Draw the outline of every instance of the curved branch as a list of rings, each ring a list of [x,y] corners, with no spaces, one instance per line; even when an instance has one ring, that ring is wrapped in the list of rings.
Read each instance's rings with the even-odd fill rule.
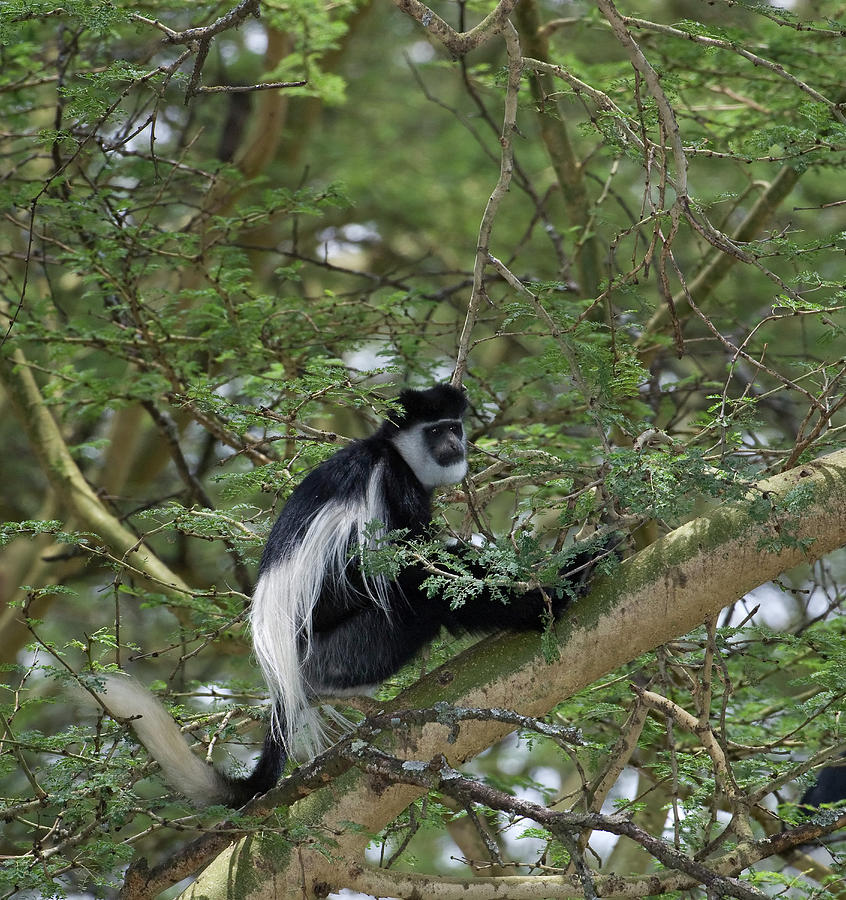
[[[625,25],[692,42],[710,48],[718,48],[738,55],[751,62],[753,66],[767,69],[808,95],[816,102],[827,107],[832,116],[842,123],[846,123],[844,115],[839,102],[830,100],[811,86],[794,75],[782,65],[752,52],[738,42],[696,33],[634,17],[621,16],[621,21]]]
[[[25,357],[19,349],[6,357],[0,356],[0,382],[6,391],[21,429],[28,439],[33,452],[67,516],[76,520],[82,530],[91,531],[101,538],[114,555],[147,578],[156,590],[181,600],[193,593],[188,585],[154,554],[146,549],[141,540],[112,515],[89,485],[70,453],[58,426],[44,400]]]
[[[609,23],[615,36],[626,52],[634,68],[643,78],[651,95],[655,101],[659,119],[666,139],[670,144],[675,165],[674,185],[678,202],[688,209],[687,161],[675,112],[660,83],[660,78],[628,31],[623,18],[611,0],[597,0],[598,7]]]
[[[600,248],[595,231],[591,226],[592,216],[596,213],[592,209],[586,183],[585,172],[570,136],[565,112],[555,100],[547,97],[548,89],[544,82],[550,77],[537,72],[530,82],[540,134],[549,157],[565,205],[568,223],[579,230],[574,249],[574,260],[578,273],[579,286],[582,297],[594,298],[598,292],[601,276]],[[542,29],[536,0],[522,0],[516,8],[516,20],[521,30],[521,40],[528,55],[549,64],[550,55],[547,32]],[[544,107],[548,106],[559,114],[551,116]]]

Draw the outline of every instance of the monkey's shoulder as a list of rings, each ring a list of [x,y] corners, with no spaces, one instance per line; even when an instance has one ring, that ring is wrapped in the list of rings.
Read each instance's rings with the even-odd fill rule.
[[[288,522],[300,524],[309,520],[314,513],[331,503],[342,504],[359,503],[366,499],[373,486],[373,478],[378,476],[380,492],[387,496],[389,503],[400,495],[407,497],[420,494],[420,487],[398,453],[387,440],[373,437],[355,441],[338,451],[307,474],[298,486],[294,489],[281,513],[277,524]]]
[[[342,502],[360,500],[368,491],[374,473],[380,472],[384,475],[385,470],[395,468],[398,455],[389,442],[373,437],[354,441],[334,454],[310,472],[296,489],[291,499],[298,495],[302,495],[318,507],[332,500]]]

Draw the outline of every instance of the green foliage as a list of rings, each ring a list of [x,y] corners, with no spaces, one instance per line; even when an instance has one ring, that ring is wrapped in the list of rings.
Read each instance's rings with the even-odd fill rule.
[[[210,24],[230,10],[215,3],[8,0],[0,5],[0,205],[0,370],[4,456],[2,502],[0,758],[5,841],[0,896],[112,896],[133,856],[160,857],[223,811],[191,812],[166,789],[126,729],[74,710],[67,687],[127,667],[162,695],[202,747],[225,743],[247,765],[265,722],[265,691],[251,662],[244,618],[258,558],[276,513],[302,475],[380,420],[399,386],[449,379],[465,327],[481,218],[500,173],[505,61],[499,36],[466,59],[450,59],[401,11],[319,0],[262,5],[261,15],[214,34],[196,71],[198,46],[165,35]],[[798,528],[814,496],[803,482],[780,501],[749,488],[761,477],[842,446],[844,431],[843,163],[842,10],[831,2],[787,9],[756,2],[679,9],[662,4],[626,24],[673,107],[685,160],[686,205],[675,205],[682,180],[663,109],[596,5],[521,1],[513,16],[525,56],[537,55],[522,12],[538,12],[552,61],[570,80],[548,77],[537,91],[527,65],[519,95],[513,179],[495,212],[489,248],[525,289],[486,266],[468,342],[471,482],[436,500],[436,522],[462,549],[387,533],[360,561],[367,572],[391,576],[422,559],[431,571],[426,588],[458,606],[485,592],[493,603],[519,602],[513,587],[559,592],[583,524],[618,529],[637,547],[710,507],[741,504],[752,523],[780,528],[748,552],[814,549]],[[737,602],[710,639],[704,629],[606,675],[552,715],[582,728],[586,742],[575,751],[538,735],[493,750],[472,764],[487,784],[582,810],[593,780],[616,755],[634,704],[630,683],[661,695],[712,726],[738,791],[767,790],[787,823],[804,820],[796,801],[814,774],[798,775],[805,755],[845,744],[838,713],[846,696],[842,560],[835,557]],[[723,831],[728,793],[701,737],[654,710],[644,723],[619,790],[607,803],[664,834],[664,812],[677,848],[708,861],[728,848],[739,832]],[[471,824],[524,866],[568,867],[570,852],[548,831],[491,811],[455,809],[434,793],[417,801],[383,833],[383,859],[433,872],[444,867],[443,830]],[[336,839],[281,812],[272,823],[235,819],[244,831],[264,829],[262,866],[302,842],[333,859]],[[749,881],[802,896],[814,891],[767,859]],[[492,0],[436,8],[469,27],[493,9]],[[470,640],[438,639],[424,665],[448,663]],[[555,660],[565,623],[542,622],[541,651]],[[384,700],[419,678],[417,659],[381,689]],[[282,90],[204,90],[301,79],[306,85]],[[132,535],[133,547],[111,545],[105,520]],[[77,464],[81,481],[70,481],[57,448]],[[840,872],[837,858],[818,889]],[[521,833],[518,852],[503,834]],[[151,578],[144,557],[162,566]]]
[[[726,501],[740,499],[749,487],[741,472],[733,471],[731,467],[738,464],[738,460],[731,459],[727,468],[717,468],[708,461],[704,452],[694,447],[683,450],[677,446],[665,450],[657,449],[616,451],[610,458],[608,485],[611,491],[630,512],[640,515],[650,515],[673,525],[679,525],[705,497]]]

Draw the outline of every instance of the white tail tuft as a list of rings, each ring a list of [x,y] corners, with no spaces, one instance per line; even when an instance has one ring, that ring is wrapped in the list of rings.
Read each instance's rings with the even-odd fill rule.
[[[186,739],[173,719],[155,697],[145,688],[129,676],[106,675],[104,689],[96,692],[111,716],[120,719],[129,719],[138,738],[160,765],[166,780],[199,807],[228,802],[229,786],[227,779],[191,751]]]

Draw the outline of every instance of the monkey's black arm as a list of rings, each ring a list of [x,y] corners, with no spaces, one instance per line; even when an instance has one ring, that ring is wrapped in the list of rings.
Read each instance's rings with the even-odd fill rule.
[[[353,689],[379,683],[396,672],[444,627],[454,633],[488,633],[498,630],[542,630],[548,622],[550,611],[555,617],[574,599],[585,592],[594,570],[596,559],[607,551],[604,544],[585,542],[584,548],[578,547],[563,567],[560,581],[543,590],[499,592],[487,587],[465,598],[453,608],[451,600],[437,593],[430,597],[424,584],[431,573],[420,565],[405,568],[390,586],[391,598],[389,612],[377,605],[366,593],[357,575],[351,580],[357,589],[341,600],[336,596],[321,599],[314,610],[312,622],[312,645],[304,661],[304,676],[314,693]],[[462,565],[483,583],[487,571],[481,564],[465,560]]]
[[[557,617],[569,603],[586,593],[595,569],[596,560],[608,551],[606,545],[586,540],[584,549],[577,549],[562,569],[558,580],[542,589],[532,589],[521,593],[515,590],[493,591],[489,586],[465,598],[453,608],[450,602],[443,598],[432,598],[427,601],[441,605],[444,626],[455,632],[486,633],[501,629],[524,630],[541,630],[548,621],[549,613]],[[479,563],[465,561],[465,565],[476,578],[483,582],[487,573]],[[415,572],[409,578],[418,580],[417,591],[425,597],[425,591],[421,586],[426,577],[425,573]]]
[[[548,593],[546,597],[539,589],[533,589],[520,594],[515,593],[506,598],[507,602],[492,596],[487,590],[462,602],[447,611],[445,625],[452,632],[486,633],[501,630],[542,630],[551,615],[556,616],[565,604],[561,597]]]

